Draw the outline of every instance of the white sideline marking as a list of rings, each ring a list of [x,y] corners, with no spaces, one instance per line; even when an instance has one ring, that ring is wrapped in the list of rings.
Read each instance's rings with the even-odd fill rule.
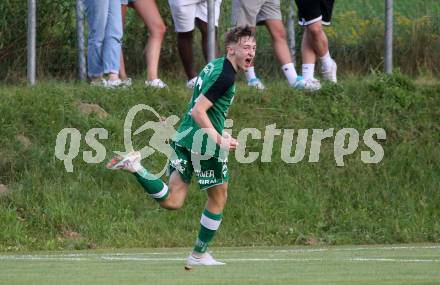
[[[185,258],[152,258],[134,257],[101,257],[102,260],[121,261],[184,261],[187,259]]]
[[[250,251],[256,253],[262,252],[283,253],[305,253],[314,252],[337,251],[353,251],[376,250],[403,250],[426,249],[440,249],[440,245],[433,245],[431,246],[381,246],[364,247],[342,248],[313,248],[291,249],[280,249],[245,247],[242,249],[223,249],[215,250],[215,252],[220,253],[249,253]],[[54,252],[53,254],[39,255],[37,256],[52,257],[92,257],[111,256],[156,255],[186,255],[191,251],[183,251],[180,249],[182,251],[174,252],[129,252],[123,253],[119,252],[113,253],[70,253]],[[18,256],[35,256],[33,255],[15,255]],[[0,255],[0,259],[3,257]]]
[[[252,252],[264,252],[269,251],[279,253],[285,252],[286,253],[305,252],[305,253],[309,252],[313,252],[336,251],[353,251],[376,250],[403,250],[426,249],[440,249],[440,245],[436,246],[388,246],[380,247],[376,246],[368,247],[344,248],[330,248],[300,249],[257,249]],[[250,251],[239,250],[234,252],[248,252]],[[215,252],[230,252],[228,251],[220,251]]]
[[[422,263],[420,262],[427,263],[440,262],[440,259],[409,259],[387,258],[340,258],[342,259],[334,258],[221,258],[221,261],[232,262],[266,262],[289,261],[298,262],[321,261],[337,261],[360,262],[387,262]],[[185,258],[153,258],[131,257],[102,257],[101,259],[105,260],[120,261],[185,261]]]
[[[358,257],[356,258],[223,258],[222,261],[231,262],[283,262],[287,261],[294,262],[311,262],[315,261],[324,262],[333,262],[337,261],[344,262],[384,262],[407,263],[435,263],[440,262],[440,259],[410,259],[388,258],[368,258]],[[52,257],[49,255],[42,256],[34,255],[11,255],[7,256],[0,256],[0,260],[22,260],[53,261],[96,261],[96,258],[78,257]],[[104,255],[98,256],[100,260],[111,261],[140,261],[163,262],[172,261],[170,262],[179,261],[185,261],[186,258],[163,257],[153,258],[146,257],[114,256],[107,256]]]
[[[56,257],[36,256],[17,256],[11,255],[13,256],[0,256],[0,260],[32,260],[51,261],[85,261],[90,260],[92,259],[85,258],[65,257]]]
[[[386,258],[351,258],[350,261],[368,261],[387,262],[406,262],[404,263],[410,262],[419,263],[424,262],[422,263],[429,262],[440,262],[440,259],[404,259]]]
[[[53,261],[74,261],[107,260],[132,261],[181,261],[185,259],[178,256],[185,256],[190,252],[181,250],[174,252],[131,252],[123,253],[119,252],[113,253],[64,253],[46,254],[0,255],[0,260],[30,260]],[[403,250],[426,249],[440,249],[440,245],[432,245],[430,246],[382,246],[343,248],[322,248],[282,249],[260,248],[246,247],[248,248],[233,250],[235,249],[216,250],[217,253],[264,253],[268,254],[273,253],[307,253],[333,251],[354,251],[377,250]],[[385,258],[366,258],[358,257],[356,258],[334,259],[312,258],[231,258],[222,260],[234,262],[235,261],[274,261],[329,261],[374,262],[440,262],[440,259],[407,259]],[[147,256],[158,256],[157,258]]]

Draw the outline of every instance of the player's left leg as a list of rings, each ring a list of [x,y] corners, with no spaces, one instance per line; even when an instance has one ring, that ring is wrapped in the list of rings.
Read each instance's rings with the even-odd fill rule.
[[[208,246],[219,228],[223,217],[223,212],[227,199],[227,192],[228,184],[226,181],[225,183],[211,187],[207,189],[208,199],[200,221],[200,228],[195,246],[192,252],[188,258],[186,268],[196,265],[222,265],[225,264],[216,260],[207,252]]]
[[[206,191],[208,198],[205,208],[202,213],[200,221],[200,228],[194,248],[187,260],[187,268],[193,265],[222,265],[223,263],[216,261],[207,251],[208,246],[219,228],[223,217],[223,212],[227,199],[227,193],[229,176],[227,162],[227,158],[219,158],[213,157],[209,159],[201,159],[193,154],[191,160],[198,183],[201,189]],[[194,164],[199,161],[199,165]]]

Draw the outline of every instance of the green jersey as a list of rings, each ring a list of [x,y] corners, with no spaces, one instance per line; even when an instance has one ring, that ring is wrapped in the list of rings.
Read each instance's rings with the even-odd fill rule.
[[[228,110],[234,100],[235,92],[235,78],[236,72],[228,58],[222,57],[214,60],[205,66],[199,75],[196,82],[191,100],[189,104],[188,109],[184,116],[176,134],[173,139],[177,144],[186,148],[194,152],[204,154],[206,150],[207,140],[211,140],[210,145],[216,144],[205,134],[202,138],[201,134],[203,133],[198,125],[194,120],[191,115],[192,110],[200,96],[203,95],[214,104],[207,112],[208,117],[216,130],[219,134],[223,134],[224,125]],[[213,155],[219,157],[219,148],[217,144],[216,149]]]

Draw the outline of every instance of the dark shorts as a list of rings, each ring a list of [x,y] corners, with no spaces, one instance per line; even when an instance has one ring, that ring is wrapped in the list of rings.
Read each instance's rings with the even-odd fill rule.
[[[321,20],[323,25],[330,25],[334,3],[334,0],[295,0],[298,8],[298,14],[299,24],[302,26],[306,26],[312,24]]]

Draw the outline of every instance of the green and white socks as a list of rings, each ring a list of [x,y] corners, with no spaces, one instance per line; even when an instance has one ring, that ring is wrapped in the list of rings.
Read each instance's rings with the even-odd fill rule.
[[[138,181],[142,186],[147,194],[158,202],[166,200],[169,194],[168,186],[159,178],[156,177],[150,173],[143,167],[138,170],[138,171],[133,173],[136,177]]]
[[[206,252],[209,244],[212,240],[221,223],[223,215],[222,213],[216,214],[212,213],[206,208],[201,215],[200,224],[200,228],[198,236],[193,252],[196,255],[201,255]],[[137,171],[133,173],[148,195],[154,199],[159,202],[166,200],[168,198],[169,192],[168,186],[160,179],[156,177],[150,173],[144,168],[140,167]]]
[[[200,228],[198,236],[193,252],[198,255],[205,253],[211,240],[212,240],[221,223],[223,215],[222,213],[218,214],[212,213],[206,209],[205,209],[202,214],[200,222]]]

